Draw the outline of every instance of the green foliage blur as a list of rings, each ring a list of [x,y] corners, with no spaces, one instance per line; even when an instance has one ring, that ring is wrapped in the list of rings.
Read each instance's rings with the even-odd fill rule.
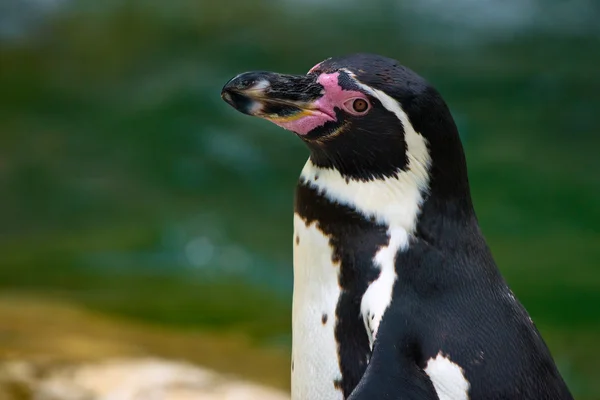
[[[0,18],[0,286],[2,292],[34,294],[70,301],[101,312],[178,328],[237,332],[249,337],[259,346],[290,346],[292,217],[293,189],[308,150],[293,135],[265,122],[236,113],[219,98],[222,85],[235,74],[250,70],[302,73],[326,57],[353,52],[373,52],[393,57],[430,80],[443,93],[459,126],[467,154],[472,192],[480,223],[504,276],[539,326],[576,398],[600,398],[597,360],[600,356],[600,117],[600,29],[596,25],[600,11],[593,2],[578,1],[589,6],[578,21],[560,1],[539,2],[537,11],[514,9],[514,23],[491,1],[486,6],[449,11],[429,0],[411,8],[407,2],[310,1],[222,0],[58,1],[57,9],[26,19],[17,30],[17,11]]]

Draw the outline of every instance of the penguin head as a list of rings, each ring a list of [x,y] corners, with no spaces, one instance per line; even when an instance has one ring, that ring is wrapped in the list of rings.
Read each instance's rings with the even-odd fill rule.
[[[330,58],[316,65],[305,75],[291,75],[268,72],[247,72],[234,77],[224,86],[221,96],[228,103],[242,113],[263,118],[293,132],[305,142],[310,149],[312,162],[319,167],[336,169],[347,179],[366,181],[387,178],[411,170],[429,190],[432,184],[441,192],[453,192],[468,189],[464,156],[457,130],[448,108],[438,92],[424,79],[393,59],[371,54],[355,54],[347,56]]]

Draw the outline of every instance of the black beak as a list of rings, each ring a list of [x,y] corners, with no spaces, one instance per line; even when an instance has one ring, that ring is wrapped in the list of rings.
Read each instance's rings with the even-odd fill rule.
[[[313,103],[322,96],[323,88],[317,81],[316,75],[289,75],[259,71],[240,74],[229,81],[222,89],[221,98],[237,110],[245,114],[271,119],[288,118],[304,111],[314,109]]]

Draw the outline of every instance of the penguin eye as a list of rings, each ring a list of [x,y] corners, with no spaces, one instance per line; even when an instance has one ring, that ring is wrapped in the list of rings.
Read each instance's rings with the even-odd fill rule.
[[[367,113],[370,108],[370,104],[366,99],[362,98],[353,98],[344,102],[344,108],[350,113],[354,115],[363,115]]]

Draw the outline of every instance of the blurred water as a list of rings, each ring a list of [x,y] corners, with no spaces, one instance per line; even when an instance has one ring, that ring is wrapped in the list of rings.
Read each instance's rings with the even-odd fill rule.
[[[600,35],[600,26],[597,22],[596,16],[600,9],[600,3],[594,0],[572,0],[567,2],[554,0],[458,0],[449,2],[442,0],[424,0],[416,2],[407,2],[396,0],[379,0],[367,5],[363,1],[353,0],[285,0],[286,9],[289,14],[315,12],[325,9],[347,12],[358,11],[385,15],[396,19],[398,24],[405,24],[412,33],[425,39],[464,45],[508,38],[525,32],[536,33],[551,32],[566,35]],[[13,40],[21,38],[33,33],[46,21],[60,13],[66,13],[75,10],[79,12],[93,12],[115,10],[121,3],[112,1],[100,2],[57,0],[1,0],[0,5],[0,39]],[[167,2],[152,0],[138,2],[154,13],[160,14],[166,19],[172,18],[179,19],[186,12],[185,1]],[[451,29],[454,35],[446,35],[447,29]]]
[[[140,251],[102,251],[83,254],[77,264],[84,268],[92,268],[97,273],[114,275],[135,273],[141,275],[160,275],[183,274],[192,279],[198,279],[206,283],[232,278],[263,290],[288,297],[292,288],[292,269],[289,263],[278,263],[263,257],[242,245],[230,242],[225,232],[225,228],[217,215],[200,214],[186,221],[175,222],[162,229],[160,242],[150,248]]]
[[[462,38],[466,40],[481,41],[504,39],[518,35],[525,32],[538,33],[550,32],[570,35],[593,34],[600,34],[600,28],[594,16],[598,11],[599,3],[592,0],[576,0],[567,2],[547,0],[508,0],[504,1],[484,0],[459,0],[450,2],[441,0],[425,0],[417,2],[399,2],[405,6],[402,11],[410,10],[417,17],[432,18],[431,24],[442,23],[448,23],[458,30]]]
[[[62,11],[66,10],[66,4],[68,0],[0,0],[0,40],[19,40],[29,35],[34,32],[50,18]]]

